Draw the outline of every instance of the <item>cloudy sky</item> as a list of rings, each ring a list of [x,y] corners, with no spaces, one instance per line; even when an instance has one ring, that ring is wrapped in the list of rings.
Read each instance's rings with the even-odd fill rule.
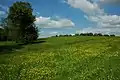
[[[113,34],[120,35],[120,0],[25,0],[23,1],[27,1],[31,3],[34,10],[34,15],[36,15],[36,20],[35,24],[39,27],[40,31],[40,37],[44,37],[51,36],[58,34],[72,34],[76,33],[93,32],[93,33],[100,32],[106,34]],[[0,0],[0,18],[4,17],[9,6],[10,6],[16,1],[21,1],[19,0]]]

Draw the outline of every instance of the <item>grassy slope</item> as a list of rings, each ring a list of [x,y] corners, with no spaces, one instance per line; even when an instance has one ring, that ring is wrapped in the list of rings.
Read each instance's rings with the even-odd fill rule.
[[[11,42],[4,42],[0,43],[0,48],[1,52],[0,57],[0,80],[120,80],[120,75],[119,77],[120,71],[120,38],[118,37],[60,37],[58,38],[52,38],[40,40],[38,40],[42,42],[40,43],[25,45],[17,45]]]

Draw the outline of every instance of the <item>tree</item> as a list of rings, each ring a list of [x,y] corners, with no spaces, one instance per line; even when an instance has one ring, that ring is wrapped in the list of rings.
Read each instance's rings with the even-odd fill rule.
[[[108,34],[104,34],[104,36],[109,37],[109,35]]]
[[[93,36],[93,33],[90,33],[87,35],[92,36]]]
[[[9,9],[9,10],[7,18],[8,23],[6,24],[8,24],[9,32],[9,36],[14,40],[17,42],[28,43],[30,40],[30,42],[37,39],[38,35],[38,30],[34,23],[35,19],[35,16],[32,14],[33,10],[30,4],[31,3],[26,2],[18,1],[14,3]]]
[[[4,29],[0,28],[0,41],[4,40],[3,39],[3,30]]]
[[[81,33],[80,36],[84,36],[84,33]]]
[[[68,36],[72,36],[70,33]]]
[[[75,36],[79,36],[81,34],[76,33]]]
[[[6,41],[7,39],[6,32],[5,34],[5,29],[1,28],[0,29],[0,41]]]
[[[59,35],[59,37],[63,37],[63,35]]]
[[[94,33],[94,36],[98,36],[98,33]]]
[[[109,35],[112,37],[115,37],[115,35],[113,34]]]
[[[54,36],[57,37],[58,37],[58,35]]]
[[[101,36],[102,36],[102,33],[99,33],[96,35]]]

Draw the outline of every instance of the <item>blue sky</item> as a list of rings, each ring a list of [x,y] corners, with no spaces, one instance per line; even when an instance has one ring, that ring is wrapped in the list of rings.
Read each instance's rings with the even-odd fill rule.
[[[58,34],[73,34],[78,33],[91,32],[95,33],[100,32],[104,34],[114,34],[119,35],[120,33],[120,8],[119,3],[120,5],[120,0],[23,0],[30,2],[34,10],[34,12],[33,12],[36,16],[36,20],[35,24],[40,28],[40,37],[44,37],[51,36]],[[8,10],[8,7],[12,5],[15,1],[23,1],[21,0],[1,0],[0,3],[0,18],[4,16],[6,11]]]

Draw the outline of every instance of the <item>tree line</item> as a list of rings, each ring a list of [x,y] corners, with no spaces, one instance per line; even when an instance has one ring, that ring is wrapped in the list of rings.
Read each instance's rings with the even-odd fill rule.
[[[13,5],[9,7],[8,13],[6,18],[5,16],[4,20],[3,18],[0,25],[1,26],[0,29],[0,41],[6,41],[8,40],[12,41],[16,41],[18,43],[27,43],[31,42],[35,40],[37,40],[38,36],[38,29],[34,23],[35,19],[35,16],[33,15],[33,11],[32,7],[30,3],[21,1],[16,1],[18,2],[13,3]]]
[[[113,34],[109,35],[109,34],[95,33],[79,33],[81,34],[76,33],[75,35],[68,34],[62,35],[57,35],[54,37],[60,37],[73,36],[103,36],[110,37],[108,36],[115,37],[115,35]]]

